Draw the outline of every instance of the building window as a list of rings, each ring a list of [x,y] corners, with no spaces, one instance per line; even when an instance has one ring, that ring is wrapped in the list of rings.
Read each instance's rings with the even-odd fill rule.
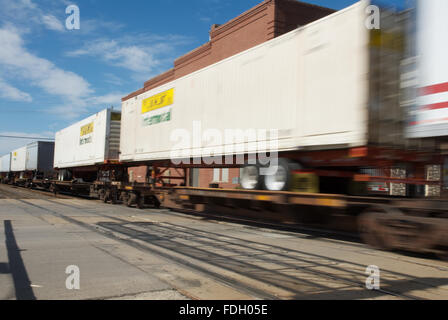
[[[222,175],[221,182],[226,183],[230,182],[229,181],[229,169],[227,168],[223,169],[222,170]]]
[[[219,183],[220,181],[219,182],[220,178],[220,169],[213,169],[213,181],[211,182],[215,183]]]

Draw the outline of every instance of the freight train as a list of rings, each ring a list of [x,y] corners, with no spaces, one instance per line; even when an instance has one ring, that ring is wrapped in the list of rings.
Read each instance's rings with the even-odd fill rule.
[[[53,160],[54,156],[54,142],[41,141],[37,141],[15,150],[11,152],[11,153],[0,158],[1,163],[0,166],[0,181],[4,183],[10,183],[19,186],[29,187],[36,186],[47,188],[50,186],[50,182],[54,176]]]
[[[54,164],[57,174],[48,184],[39,183],[53,192],[69,192],[96,197],[104,201],[142,208],[147,205],[204,210],[211,205],[256,216],[263,212],[282,213],[282,219],[291,222],[335,222],[344,216],[354,217],[364,240],[375,247],[429,251],[445,256],[448,250],[447,217],[448,201],[444,200],[443,157],[443,135],[447,135],[444,96],[447,90],[448,67],[443,58],[448,51],[445,44],[437,43],[436,37],[428,35],[448,26],[440,12],[448,12],[448,4],[443,0],[419,1],[416,19],[414,11],[397,12],[388,9],[381,10],[381,29],[366,27],[366,10],[371,2],[363,1],[206,67],[153,88],[143,89],[123,99],[121,112],[108,108],[55,134]],[[192,168],[241,168],[241,187],[233,190],[195,188],[191,186]],[[147,166],[145,182],[129,182],[129,167]],[[28,177],[4,177],[16,184]],[[422,22],[431,15],[431,31]]]

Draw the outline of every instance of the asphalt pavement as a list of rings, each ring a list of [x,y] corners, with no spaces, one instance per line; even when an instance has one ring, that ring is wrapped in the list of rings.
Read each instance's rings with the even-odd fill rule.
[[[113,206],[98,201],[62,196],[56,198],[46,193],[0,185],[0,300],[68,299],[179,300],[302,299],[448,299],[448,263],[432,258],[392,252],[377,251],[357,242],[303,232],[290,232],[222,221],[159,209],[140,210],[119,205]],[[376,267],[380,273],[378,278],[369,278],[372,268]],[[376,279],[380,287],[366,288],[368,278],[373,285]]]

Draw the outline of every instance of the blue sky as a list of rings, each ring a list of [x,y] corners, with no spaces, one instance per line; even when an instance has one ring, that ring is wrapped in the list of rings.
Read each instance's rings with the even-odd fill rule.
[[[171,67],[174,59],[208,41],[208,30],[212,24],[226,22],[262,1],[260,0],[129,0],[125,1],[83,0],[73,2],[66,0],[0,0],[0,135],[15,135],[31,137],[53,137],[55,132],[87,116],[110,106],[120,107],[120,98],[140,88],[144,81]],[[66,7],[74,3],[80,8],[81,20],[81,29],[68,31],[65,27]],[[355,0],[306,0],[308,2],[336,9],[344,8],[356,2]],[[30,141],[24,140],[0,138],[0,155],[5,153]],[[391,0],[384,3],[400,4],[406,0]]]

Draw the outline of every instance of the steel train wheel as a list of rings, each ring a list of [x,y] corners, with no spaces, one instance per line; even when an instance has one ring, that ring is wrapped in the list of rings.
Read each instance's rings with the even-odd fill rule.
[[[379,224],[378,216],[382,212],[368,211],[360,216],[358,219],[358,227],[361,239],[363,240],[363,242],[375,249],[386,250],[388,249],[388,247],[383,236],[383,230],[380,223]]]
[[[246,190],[258,190],[261,188],[261,184],[260,167],[257,165],[252,165],[248,164],[248,165],[243,166],[241,173],[241,179],[240,183],[242,188]]]
[[[293,171],[302,169],[301,165],[288,159],[280,158],[278,161],[278,165],[272,168],[275,172],[272,174],[263,176],[263,184],[264,190],[273,191],[288,191],[291,189],[292,175]]]

